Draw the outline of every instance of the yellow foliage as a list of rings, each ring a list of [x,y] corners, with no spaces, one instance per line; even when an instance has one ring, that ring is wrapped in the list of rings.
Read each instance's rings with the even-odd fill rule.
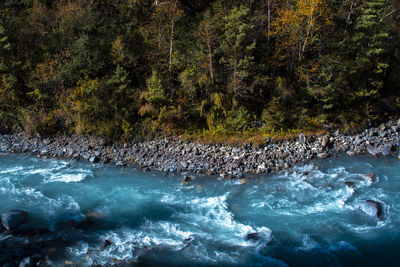
[[[140,107],[138,113],[140,114],[138,115],[144,116],[149,114],[152,115],[156,115],[157,113],[157,109],[150,103],[146,103],[146,104]]]
[[[319,31],[323,29],[326,26],[331,24],[331,16],[330,11],[324,0],[298,0],[295,6],[291,6],[284,8],[279,8],[277,11],[277,17],[271,24],[271,31],[267,34],[277,36],[277,48],[282,60],[286,59],[289,55],[294,58],[298,57],[299,62],[300,61],[307,47],[315,41]]]

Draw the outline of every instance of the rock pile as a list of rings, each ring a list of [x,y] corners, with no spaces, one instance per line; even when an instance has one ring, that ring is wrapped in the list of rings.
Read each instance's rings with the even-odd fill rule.
[[[0,135],[0,152],[13,153],[30,152],[44,158],[62,158],[86,160],[92,163],[114,164],[118,166],[124,166],[141,167],[144,171],[154,170],[166,173],[191,173],[199,175],[213,175],[217,174],[225,178],[240,178],[248,174],[276,172],[300,163],[304,163],[316,158],[326,158],[345,153],[349,156],[368,153],[376,157],[388,155],[394,152],[399,146],[399,140],[400,124],[391,121],[378,127],[367,129],[355,136],[342,135],[339,131],[321,137],[307,136],[302,133],[296,141],[289,141],[273,142],[269,137],[263,145],[246,144],[241,146],[234,146],[222,144],[206,144],[195,142],[184,142],[180,138],[174,137],[132,144],[123,144],[119,143],[107,144],[102,139],[79,136],[47,138],[43,139],[39,137],[27,138],[21,134],[5,135]]]

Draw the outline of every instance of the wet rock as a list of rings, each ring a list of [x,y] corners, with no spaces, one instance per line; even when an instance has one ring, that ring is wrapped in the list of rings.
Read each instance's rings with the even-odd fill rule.
[[[99,162],[99,160],[97,156],[93,156],[89,158],[89,162],[91,163],[95,163]]]
[[[82,230],[86,231],[92,228],[92,227],[95,223],[95,221],[93,217],[86,217],[84,220],[78,223],[76,228]]]
[[[122,161],[118,161],[114,164],[118,167],[124,167],[125,165],[126,164]]]
[[[351,188],[355,188],[356,186],[355,182],[351,181],[344,181],[344,183],[347,187]]]
[[[101,249],[101,251],[105,250],[106,249],[113,244],[110,240],[106,239],[108,240],[105,240],[100,249]]]
[[[28,217],[28,213],[24,211],[20,210],[12,210],[8,212],[3,214],[2,213],[1,220],[2,224],[7,230],[11,230],[17,228],[18,226],[26,221]]]
[[[366,200],[361,206],[361,210],[366,214],[372,217],[374,217],[378,219],[382,219],[383,213],[383,208],[381,203],[377,201],[373,200]]]
[[[250,233],[246,235],[245,240],[248,241],[256,241],[261,239],[261,235],[260,237],[259,233],[255,232],[254,233]]]
[[[353,151],[349,150],[345,153],[349,156],[352,157],[356,156],[356,153]]]
[[[391,152],[393,147],[392,146],[391,144],[387,144],[382,146],[381,145],[380,150],[382,154],[383,155],[385,156],[390,155]]]
[[[46,139],[42,142],[46,145],[49,145],[51,141],[48,139]]]
[[[25,258],[19,263],[18,267],[25,267],[32,266],[32,262],[31,257],[27,257]]]
[[[68,220],[70,221],[63,222],[58,224],[57,228],[59,232],[68,232],[72,231],[77,227],[78,223],[77,221],[73,220]]]
[[[189,176],[185,176],[183,180],[183,185],[186,186],[190,184],[188,183],[192,180]]]
[[[382,156],[382,153],[380,149],[376,147],[368,146],[367,149],[368,153],[378,158]]]
[[[328,153],[322,152],[324,153],[319,153],[317,156],[318,158],[323,159],[328,158],[330,155]]]
[[[18,225],[15,230],[12,231],[13,235],[21,235],[25,236],[34,234],[34,228],[28,225],[23,223],[23,224]]]
[[[375,174],[373,173],[369,173],[365,174],[365,176],[366,180],[372,183],[375,181]]]

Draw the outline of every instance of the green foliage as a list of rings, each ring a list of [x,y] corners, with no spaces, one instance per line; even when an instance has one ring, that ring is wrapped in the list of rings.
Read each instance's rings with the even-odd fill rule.
[[[163,87],[161,78],[158,72],[157,71],[153,71],[151,77],[148,79],[146,81],[148,92],[147,96],[145,97],[146,101],[153,104],[162,104],[166,99],[165,93]]]
[[[322,123],[346,124],[352,126],[369,123],[390,116],[395,117],[400,108],[400,7],[396,1],[384,0],[344,1],[340,0],[252,1],[239,0],[185,1],[71,1],[7,1],[8,10],[0,19],[0,130],[24,130],[31,133],[100,135],[112,139],[128,140],[154,137],[164,134],[177,134],[188,132],[224,138],[230,135],[254,136],[290,134],[321,127]],[[259,124],[263,122],[263,127],[250,127]]]

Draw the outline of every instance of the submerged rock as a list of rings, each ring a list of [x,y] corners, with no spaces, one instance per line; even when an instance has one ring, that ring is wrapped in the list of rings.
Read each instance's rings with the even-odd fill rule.
[[[1,219],[2,225],[8,230],[16,229],[19,225],[25,223],[28,217],[28,213],[24,211],[20,210],[12,210],[8,212],[3,214],[2,213]]]
[[[248,241],[256,241],[261,239],[261,235],[260,237],[259,233],[255,232],[254,233],[250,233],[246,235],[245,240]]]
[[[373,200],[366,200],[361,206],[361,210],[368,215],[372,217],[374,217],[381,220],[383,215],[383,208],[381,203],[377,201]]]
[[[351,188],[355,188],[356,186],[355,182],[351,181],[344,181],[344,183],[347,187]]]
[[[113,244],[110,240],[106,239],[108,240],[105,240],[100,249],[102,252],[104,250]]]
[[[369,173],[365,174],[365,176],[366,180],[372,183],[375,181],[375,174],[373,173]]]
[[[188,176],[185,176],[183,180],[183,185],[186,186],[187,186],[192,179]]]

